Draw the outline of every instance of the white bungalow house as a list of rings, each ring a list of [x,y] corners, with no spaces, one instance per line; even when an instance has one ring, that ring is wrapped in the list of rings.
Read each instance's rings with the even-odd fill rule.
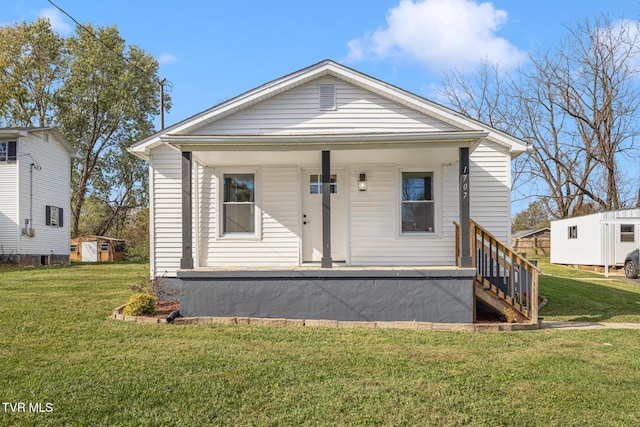
[[[516,260],[506,246],[496,249],[488,243],[510,238],[510,196],[511,160],[526,150],[525,142],[425,99],[329,60],[324,61],[270,82],[213,107],[134,144],[129,151],[149,161],[151,213],[151,276],[181,287],[181,314],[188,316],[242,316],[308,319],[462,322],[473,322],[478,292],[492,287],[503,301],[510,298],[495,288],[496,279],[474,288],[480,253],[494,259],[495,269],[514,284],[531,265]],[[537,304],[522,304],[523,312],[537,322]],[[510,291],[512,303],[527,292],[516,287]],[[496,261],[493,255],[505,256],[505,261]]]
[[[0,257],[2,261],[19,263],[23,265],[38,265],[69,262],[70,246],[70,233],[69,220],[71,187],[70,183],[71,165],[71,158],[77,155],[75,150],[59,131],[54,128],[42,128],[0,128]]]
[[[551,251],[550,262],[557,264],[595,266],[622,266],[627,254],[640,246],[640,208],[604,212],[552,221],[551,226]],[[604,270],[608,272],[608,267]]]

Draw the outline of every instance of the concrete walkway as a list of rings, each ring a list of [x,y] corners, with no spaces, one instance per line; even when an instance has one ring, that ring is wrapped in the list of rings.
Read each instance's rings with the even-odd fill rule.
[[[583,322],[561,321],[543,321],[540,329],[560,329],[573,330],[577,329],[582,330],[609,329],[640,329],[640,323],[627,323],[595,322]]]

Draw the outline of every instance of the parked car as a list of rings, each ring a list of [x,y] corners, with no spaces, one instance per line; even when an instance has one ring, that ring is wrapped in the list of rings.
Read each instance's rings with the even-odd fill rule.
[[[624,268],[626,277],[633,279],[639,278],[640,270],[640,260],[639,262],[640,254],[639,249],[636,249],[627,255],[625,259]]]

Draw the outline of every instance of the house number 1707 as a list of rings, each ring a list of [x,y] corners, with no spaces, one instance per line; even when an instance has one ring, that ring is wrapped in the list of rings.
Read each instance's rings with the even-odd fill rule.
[[[468,180],[469,176],[468,167],[464,166],[462,171],[461,178],[461,191],[463,196],[463,200],[465,200],[468,196],[469,184]]]

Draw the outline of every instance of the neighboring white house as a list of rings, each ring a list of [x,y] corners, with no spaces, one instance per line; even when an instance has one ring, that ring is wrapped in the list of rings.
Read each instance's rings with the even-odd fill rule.
[[[213,277],[224,271],[299,271],[306,269],[368,267],[412,269],[434,267],[456,268],[455,222],[461,223],[468,237],[468,221],[461,221],[462,211],[506,243],[510,237],[511,160],[527,149],[522,141],[423,98],[336,63],[326,60],[268,83],[178,123],[133,145],[129,151],[149,161],[151,256],[151,276],[188,281],[188,271]]]
[[[551,262],[557,264],[603,266],[619,266],[623,265],[626,255],[640,246],[640,209],[627,209],[625,210],[611,211],[564,219],[551,222]]]
[[[70,186],[71,158],[77,154],[71,145],[56,128],[1,128],[0,133],[0,258],[5,261],[36,265],[68,262],[70,247]]]

